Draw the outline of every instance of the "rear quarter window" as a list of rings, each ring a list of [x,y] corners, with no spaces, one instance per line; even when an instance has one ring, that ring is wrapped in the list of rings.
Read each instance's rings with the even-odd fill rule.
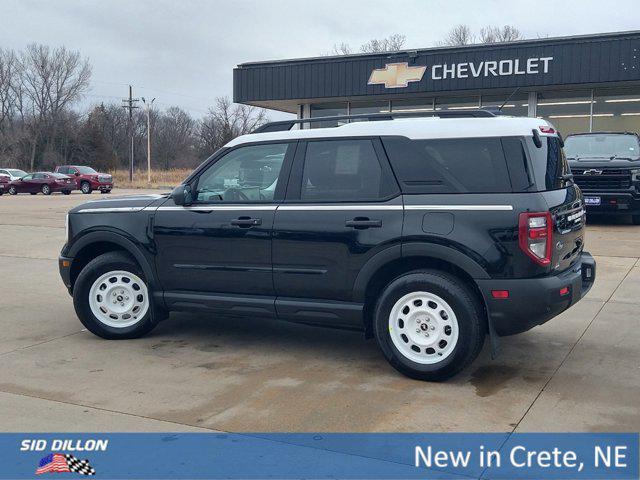
[[[404,193],[503,193],[512,192],[512,188],[503,148],[500,138],[471,138],[412,140],[405,137],[388,137],[382,139],[386,151]]]
[[[559,138],[550,136],[548,137],[542,137],[542,146],[539,148],[535,146],[532,137],[527,137],[527,145],[531,156],[536,186],[538,191],[556,190],[564,188],[566,181],[562,179],[562,176],[568,174],[570,170],[564,153]]]

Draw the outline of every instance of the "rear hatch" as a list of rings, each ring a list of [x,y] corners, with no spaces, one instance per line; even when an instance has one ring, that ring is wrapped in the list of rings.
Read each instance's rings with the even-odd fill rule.
[[[551,237],[546,241],[549,241],[550,268],[554,271],[562,271],[568,268],[578,260],[584,246],[585,216],[584,199],[581,191],[571,178],[569,167],[562,148],[560,139],[554,135],[540,136],[539,147],[532,141],[529,148],[532,160],[536,186],[544,198],[548,206],[551,219]]]

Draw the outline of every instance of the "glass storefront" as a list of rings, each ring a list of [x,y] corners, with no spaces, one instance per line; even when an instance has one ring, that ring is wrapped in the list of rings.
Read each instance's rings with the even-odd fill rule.
[[[310,114],[311,118],[322,117],[340,116],[347,115],[348,111],[348,102],[340,102],[338,103],[328,103],[312,104],[310,107]],[[338,122],[334,121],[329,121],[325,122],[316,122],[309,124],[311,128],[334,127],[338,125]]]
[[[472,97],[436,97],[435,110],[459,110],[478,109],[480,106],[480,96],[474,96]]]
[[[518,116],[528,116],[528,94],[526,93],[518,93],[514,94],[510,97],[511,94],[493,95],[481,95],[481,103],[482,107],[499,107],[503,105],[502,112],[507,115]]]
[[[389,109],[390,101],[365,101],[361,102],[353,101],[349,105],[349,109],[350,115],[366,114],[379,113],[388,113]]]
[[[542,92],[538,93],[537,100],[537,116],[550,121],[561,133],[564,136],[574,133],[578,133],[589,132],[590,126],[591,98],[591,90],[582,90],[580,91],[564,91]]]
[[[433,98],[413,98],[411,99],[403,99],[393,100],[391,103],[391,107],[393,112],[410,112],[429,111],[433,111],[435,99]]]
[[[582,133],[592,131],[626,131],[640,133],[640,88],[617,88],[610,89],[550,91],[538,92],[535,108],[536,116],[550,121],[564,136],[574,133]],[[447,109],[452,110],[463,110],[489,106],[498,107],[507,101],[502,110],[505,114],[517,116],[527,116],[529,111],[529,93],[521,92],[507,100],[509,95],[489,95],[458,97],[422,97],[374,101],[359,101],[319,104],[312,104],[310,109],[312,117],[334,116],[340,115],[374,113],[397,112],[408,112],[429,111]],[[337,122],[322,122],[312,127],[329,126],[336,126]]]
[[[631,90],[627,89],[618,89],[614,90],[594,90],[593,118],[593,131],[623,132],[628,131],[640,133],[640,89]]]

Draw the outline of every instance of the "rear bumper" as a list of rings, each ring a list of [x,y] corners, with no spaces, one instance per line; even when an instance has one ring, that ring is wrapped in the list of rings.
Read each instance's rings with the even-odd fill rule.
[[[600,205],[585,204],[588,213],[628,214],[636,215],[640,213],[640,196],[634,189],[616,192],[612,191],[601,192],[595,191],[583,191],[584,197],[600,197]]]
[[[558,315],[579,301],[590,289],[595,281],[596,271],[596,262],[588,252],[583,252],[578,262],[569,269],[557,275],[553,276],[531,279],[505,279],[477,280],[485,301],[494,328],[497,334],[502,336],[515,334],[523,332],[543,323]],[[492,290],[509,290],[509,297],[505,299],[495,299],[492,295]],[[568,293],[561,294],[561,289],[568,288]]]

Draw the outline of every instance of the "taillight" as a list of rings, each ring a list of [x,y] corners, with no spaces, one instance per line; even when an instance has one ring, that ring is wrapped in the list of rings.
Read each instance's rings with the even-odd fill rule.
[[[519,245],[522,250],[539,265],[545,266],[551,264],[551,258],[553,235],[553,226],[550,212],[540,212],[534,213],[527,212],[519,214]]]

